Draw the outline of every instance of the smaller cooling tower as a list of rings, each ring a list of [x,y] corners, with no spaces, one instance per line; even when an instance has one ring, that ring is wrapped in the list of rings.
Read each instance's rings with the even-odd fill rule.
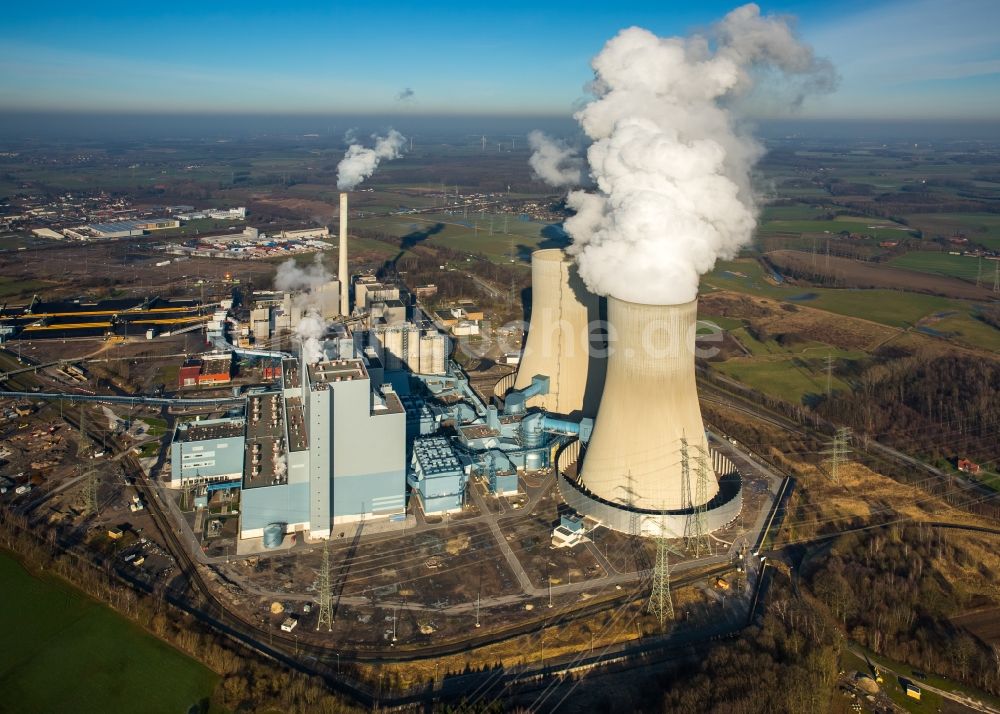
[[[679,510],[704,505],[718,493],[719,487],[705,435],[696,388],[694,354],[697,301],[676,305],[645,305],[608,297],[609,353],[605,385],[591,438],[583,459],[579,484],[604,501],[648,510]],[[699,458],[703,454],[707,465],[707,483],[700,503],[696,502]],[[682,454],[686,442],[687,466]]]
[[[591,417],[595,414],[604,379],[604,360],[602,355],[595,356],[590,346],[590,327],[599,328],[599,298],[586,289],[573,264],[561,249],[536,250],[532,255],[532,309],[527,339],[513,386],[517,390],[529,387],[537,374],[549,377],[549,392],[531,397],[527,402],[528,407],[539,407],[551,413]]]

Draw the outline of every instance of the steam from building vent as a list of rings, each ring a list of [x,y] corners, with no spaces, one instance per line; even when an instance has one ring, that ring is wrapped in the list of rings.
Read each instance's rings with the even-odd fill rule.
[[[359,143],[351,143],[344,157],[338,165],[338,177],[337,186],[339,190],[352,190],[365,179],[371,176],[382,160],[389,160],[398,158],[405,143],[405,137],[396,130],[390,130],[385,137],[375,137],[375,143],[373,148],[365,147]]]
[[[321,287],[331,281],[333,278],[323,265],[319,254],[317,254],[313,262],[301,268],[296,261],[290,258],[279,266],[275,274],[274,285],[275,289],[284,292],[310,292]]]
[[[629,27],[610,40],[591,63],[596,77],[588,89],[594,97],[574,116],[591,141],[586,158],[596,191],[572,190],[566,202],[577,213],[564,224],[574,242],[569,251],[575,255],[581,276],[593,292],[647,304],[681,304],[696,298],[699,276],[711,270],[718,259],[732,258],[750,240],[756,225],[757,210],[749,173],[764,150],[736,121],[752,88],[762,80],[780,79],[785,104],[797,105],[809,92],[832,91],[837,80],[832,66],[796,39],[784,18],[761,15],[759,7],[749,3],[730,12],[705,36],[661,38],[642,28]],[[566,168],[571,157],[540,141],[530,164],[540,176],[565,184],[574,174]]]
[[[532,152],[529,163],[536,177],[548,184],[558,187],[567,186],[579,186],[583,179],[584,163],[577,150],[561,140],[550,137],[541,131],[536,130],[529,133],[528,142]]]
[[[300,340],[302,347],[302,359],[307,364],[315,364],[323,359],[322,341],[327,329],[327,323],[315,309],[310,308],[300,319],[294,333]]]
[[[304,311],[296,327],[294,333],[301,343],[304,361],[308,364],[318,362],[323,357],[322,340],[328,326],[322,315],[322,310],[316,290],[330,282],[333,279],[322,263],[319,254],[313,262],[302,268],[291,258],[280,265],[276,273],[274,285],[277,290],[294,293],[295,305]]]

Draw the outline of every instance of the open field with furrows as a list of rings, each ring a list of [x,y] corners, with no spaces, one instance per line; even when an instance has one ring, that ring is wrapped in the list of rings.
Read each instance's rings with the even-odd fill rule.
[[[355,219],[351,224],[354,230],[367,230],[398,238],[409,245],[418,245],[425,242],[431,246],[437,245],[459,251],[485,255],[495,262],[530,262],[530,253],[538,248],[555,247],[566,243],[558,229],[547,224],[521,220],[514,216],[506,216],[495,214],[470,214],[467,218],[460,214],[434,214]]]
[[[177,295],[200,296],[203,286],[206,299],[217,291],[229,292],[233,279],[245,283],[252,280],[258,286],[270,286],[277,262],[195,258],[158,267],[154,264],[171,257],[131,241],[117,241],[91,244],[59,244],[42,249],[21,251],[15,254],[0,255],[0,271],[12,285],[21,285],[28,281],[36,281],[40,288],[29,292],[41,292],[47,300],[80,296],[121,297],[136,294],[170,296]],[[30,297],[30,293],[22,291],[19,298]]]
[[[831,220],[766,220],[760,224],[758,231],[759,235],[780,234],[796,234],[811,237],[825,238],[831,235],[836,235],[844,232],[880,240],[899,240],[907,237],[913,229],[884,219],[847,216],[839,216]]]
[[[787,284],[778,285],[764,277],[763,271],[754,259],[739,259],[735,261],[720,262],[714,271],[702,279],[702,301],[710,300],[711,292],[723,290],[785,302],[797,307],[852,317],[891,327],[910,329],[920,324],[922,320],[938,315],[951,321],[952,334],[935,335],[932,331],[927,333],[966,346],[987,351],[1000,351],[1000,333],[976,318],[979,309],[976,303],[923,294],[889,290],[868,290],[806,287]],[[707,310],[718,315],[718,310]]]
[[[217,678],[211,671],[139,629],[106,607],[95,602],[58,580],[30,576],[10,557],[0,554],[0,579],[4,584],[4,606],[0,612],[0,684],[4,693],[0,709],[12,711],[102,713],[111,711],[184,712],[210,695]]]
[[[913,251],[890,259],[889,265],[929,274],[953,277],[974,283],[979,279],[981,285],[988,289],[992,287],[994,279],[994,273],[1000,261],[984,259],[972,256],[954,255],[944,252]]]
[[[931,336],[961,329],[963,344],[987,351],[998,342],[999,332],[984,323],[952,310],[943,317],[929,316],[921,320],[916,330],[903,330],[862,319],[854,319],[810,307],[730,292],[714,292],[700,298],[700,310],[726,330],[726,341],[719,355],[709,359],[711,368],[765,393],[797,404],[810,395],[825,394],[827,385],[826,358],[833,358],[832,390],[848,390],[852,386],[841,375],[855,372],[850,363],[862,361],[881,347],[888,346],[925,353],[949,351],[948,341]]]
[[[968,630],[985,643],[1000,646],[1000,607],[989,607],[971,611],[951,619],[953,624]]]
[[[934,294],[958,299],[989,300],[997,297],[992,291],[955,278],[909,270],[904,267],[893,267],[832,256],[816,256],[802,251],[780,250],[767,253],[764,257],[783,274],[798,275],[816,275],[836,281],[837,286],[848,288],[885,289]]]
[[[951,237],[961,233],[971,242],[981,244],[992,250],[1000,249],[1000,213],[914,213],[905,215],[906,220],[913,228],[923,231],[925,238],[933,238],[937,236]]]

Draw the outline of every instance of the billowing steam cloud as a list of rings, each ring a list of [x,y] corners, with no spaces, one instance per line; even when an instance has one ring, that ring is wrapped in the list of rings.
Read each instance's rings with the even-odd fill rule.
[[[553,186],[578,186],[582,183],[584,162],[575,149],[560,140],[551,138],[542,132],[536,130],[529,133],[528,141],[533,153],[528,162],[537,178]]]
[[[365,179],[371,176],[381,161],[398,158],[405,143],[405,137],[396,130],[390,130],[385,137],[375,137],[375,143],[374,148],[367,148],[358,143],[352,143],[338,165],[338,176],[337,187],[341,190],[352,190]]]
[[[275,289],[282,291],[295,292],[295,304],[304,311],[295,330],[295,334],[302,344],[303,358],[308,365],[318,362],[323,356],[321,341],[327,330],[327,323],[322,317],[319,299],[314,291],[331,281],[332,277],[322,264],[320,256],[317,254],[315,261],[304,268],[298,266],[292,258],[280,265],[275,275]]]
[[[755,76],[779,75],[797,91],[792,103],[797,103],[807,91],[832,91],[836,79],[831,65],[796,40],[783,18],[762,17],[759,8],[751,3],[729,12],[708,37],[662,38],[636,26],[620,31],[593,60],[592,99],[574,116],[592,142],[586,155],[596,192],[572,191],[566,202],[577,214],[565,222],[582,278],[595,293],[648,304],[680,304],[696,298],[699,276],[711,270],[717,259],[732,258],[751,238],[757,214],[749,171],[762,154],[762,146],[736,126],[734,108],[753,86]],[[570,158],[541,144],[531,165],[536,170]],[[561,169],[554,174],[560,181],[573,175]]]
[[[315,364],[323,359],[322,339],[326,332],[327,324],[316,309],[310,307],[299,321],[295,331],[296,336],[300,339],[302,346],[302,358],[306,364]]]
[[[310,292],[328,283],[333,278],[322,264],[320,256],[317,254],[313,263],[302,268],[291,258],[280,265],[276,273],[274,283],[275,289],[284,292],[297,291]]]

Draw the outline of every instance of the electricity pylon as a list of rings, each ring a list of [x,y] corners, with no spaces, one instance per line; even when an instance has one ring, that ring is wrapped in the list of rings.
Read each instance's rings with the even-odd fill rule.
[[[99,511],[98,493],[99,485],[99,481],[97,469],[93,469],[87,474],[86,499],[86,511],[88,515],[98,516]]]
[[[849,448],[851,436],[851,429],[846,427],[842,427],[837,429],[828,449],[821,452],[827,455],[826,463],[829,465],[831,478],[834,483],[839,483],[840,473],[840,469],[847,459],[847,455],[851,453],[851,449]]]
[[[695,489],[695,505],[691,516],[692,524],[688,549],[694,548],[695,558],[700,558],[705,550],[708,555],[712,554],[711,542],[708,536],[708,530],[706,514],[708,498],[708,483],[710,475],[708,460],[708,456],[703,447],[699,446],[697,461],[697,477]]]
[[[319,611],[316,628],[317,632],[323,624],[327,624],[328,632],[332,631],[333,618],[332,611],[332,584],[329,553],[329,542],[323,544],[323,554],[321,568],[318,574],[317,586],[318,596],[318,607]]]
[[[673,619],[674,612],[670,587],[670,572],[669,553],[671,549],[667,541],[665,522],[661,517],[659,532],[657,536],[657,550],[656,565],[653,572],[652,587],[647,610],[656,616],[662,628],[667,619]]]

